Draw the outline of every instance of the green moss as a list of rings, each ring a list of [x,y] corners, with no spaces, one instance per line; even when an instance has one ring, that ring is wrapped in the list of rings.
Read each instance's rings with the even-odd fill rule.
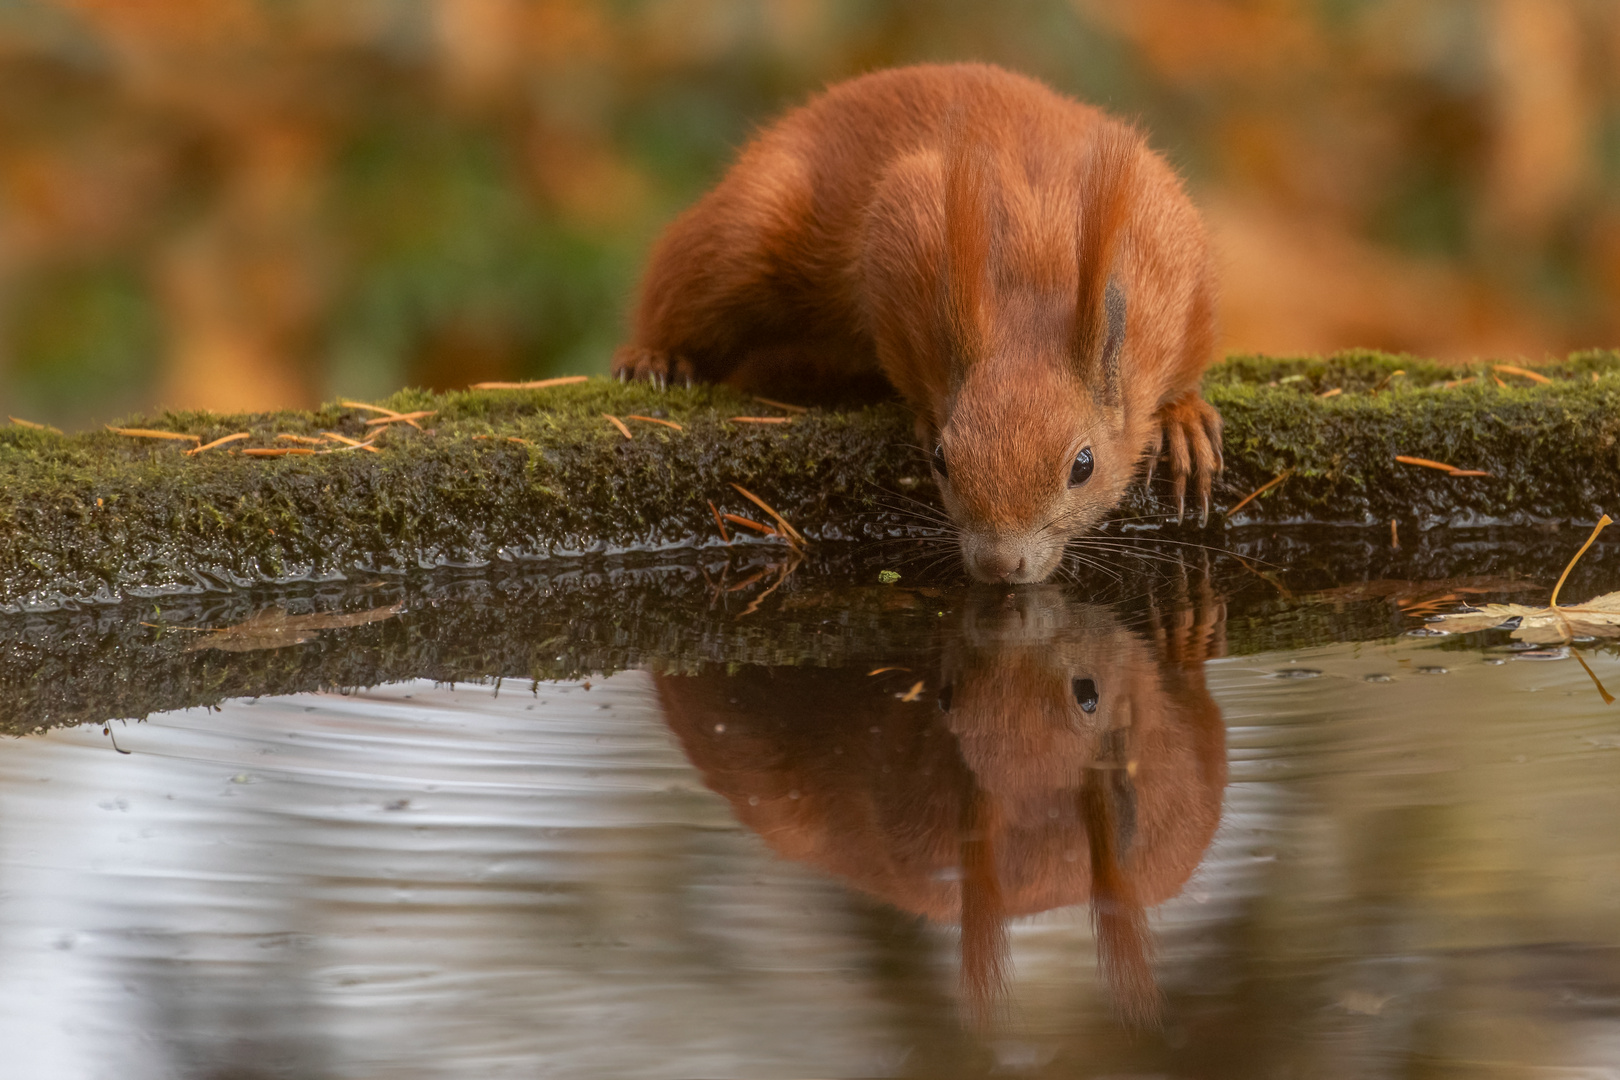
[[[813,411],[783,425],[736,424],[728,418],[777,411],[718,387],[658,389],[595,381],[537,391],[399,392],[381,404],[400,411],[433,410],[419,431],[396,423],[377,436],[381,455],[358,451],[278,458],[244,457],[234,448],[277,445],[276,434],[376,436],[372,412],[331,403],[314,412],[233,416],[178,411],[126,422],[214,439],[244,429],[254,438],[188,458],[185,445],[97,432],[67,437],[16,426],[0,428],[0,610],[377,571],[718,543],[709,500],[724,512],[760,516],[730,485],[738,483],[763,497],[812,538],[874,538],[907,525],[891,493],[930,497],[929,470],[913,448],[906,412],[894,404],[843,412]],[[1298,361],[1239,356],[1211,370],[1205,392],[1225,417],[1227,471],[1217,489],[1217,507],[1228,506],[1286,469],[1290,478],[1244,509],[1236,523],[1295,521],[1381,524],[1394,517],[1416,524],[1593,520],[1620,487],[1620,354],[1583,353],[1546,369],[1550,386],[1507,374],[1499,387],[1486,366],[1463,372],[1413,358],[1360,352]],[[1462,478],[1394,461],[1399,453],[1490,471],[1489,478]],[[632,421],[628,442],[603,414],[667,417],[685,430]],[[1149,493],[1138,491],[1121,514],[1164,513]],[[1443,384],[1471,373],[1483,377],[1449,390]]]

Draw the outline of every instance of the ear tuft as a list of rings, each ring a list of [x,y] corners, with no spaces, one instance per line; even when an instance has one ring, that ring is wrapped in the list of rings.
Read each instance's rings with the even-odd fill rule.
[[[1115,277],[1111,277],[1105,289],[1104,302],[1106,333],[1101,352],[1099,365],[1102,378],[1102,398],[1109,403],[1117,403],[1119,396],[1120,370],[1120,359],[1126,334],[1127,322],[1127,299],[1123,288]]]
[[[966,131],[958,127],[947,166],[945,199],[946,323],[949,328],[952,359],[965,365],[981,355],[988,334],[987,277],[991,245],[990,207],[986,204],[991,185],[989,173],[992,166],[986,147],[972,140]]]
[[[1118,400],[1119,364],[1128,323],[1125,290],[1113,273],[1115,259],[1131,204],[1131,186],[1140,139],[1131,128],[1109,121],[1098,121],[1081,182],[1081,203],[1077,225],[1077,281],[1072,350],[1075,367],[1083,380],[1108,404]]]

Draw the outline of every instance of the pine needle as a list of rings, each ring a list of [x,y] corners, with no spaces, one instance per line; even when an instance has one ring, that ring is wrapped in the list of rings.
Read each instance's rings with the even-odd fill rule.
[[[201,444],[201,438],[195,435],[161,430],[132,428],[122,428],[106,425],[107,430],[117,434],[133,437],[183,441],[191,441]]]
[[[370,441],[363,442],[337,432],[325,431],[323,435],[328,438],[344,444],[350,448],[365,449],[372,453],[377,454],[382,452],[372,445]]]
[[[193,456],[199,453],[239,440],[250,437],[252,432],[243,431],[224,436],[186,451],[187,456]]]
[[[633,420],[661,425],[677,431],[683,431],[684,429],[681,424],[671,421],[642,415],[632,414],[627,414],[626,419]]]
[[[724,543],[729,546],[731,542],[729,534],[725,527],[724,521],[713,500],[707,500],[708,504]]]
[[[1395,460],[1400,463],[1419,466],[1444,471],[1453,476],[1492,476],[1488,471],[1473,469],[1466,469],[1425,458],[1405,455],[1396,455]]]
[[[1419,457],[1403,455],[1396,455],[1395,460],[1400,463],[1425,467],[1448,472],[1452,471],[1457,467],[1444,463]]]
[[[1291,475],[1293,468],[1286,468],[1273,479],[1249,494],[1233,507],[1226,511],[1226,517],[1230,518],[1251,502],[1267,491],[1281,483]]]
[[[1539,384],[1549,384],[1553,381],[1546,375],[1524,368],[1507,364],[1492,364],[1493,371],[1508,373],[1525,377]]]
[[[725,520],[768,536],[782,537],[781,533],[771,527],[757,521],[729,513],[725,513],[720,516]]]
[[[1553,590],[1549,602],[1549,607],[1556,610],[1559,606],[1557,601],[1560,590],[1574,566],[1589,548],[1603,529],[1613,521],[1608,515],[1604,514],[1596,524],[1586,541],[1571,560],[1564,570]]]
[[[783,517],[773,508],[757,496],[740,485],[733,482],[730,486],[763,510],[775,521],[784,533],[800,543],[805,543],[804,537]]]
[[[572,375],[538,380],[515,382],[490,381],[472,384],[470,389],[491,390],[535,390],[558,386],[575,384],[588,381],[588,377],[583,375]]]
[[[365,421],[365,426],[388,425],[399,422],[405,422],[420,430],[420,425],[415,421],[436,415],[437,410],[418,410],[410,413],[387,415]]]
[[[625,424],[617,417],[610,414],[602,413],[603,418],[607,420],[615,427],[616,427],[626,440],[633,440],[633,435]]]
[[[377,413],[383,415],[397,417],[403,415],[396,411],[385,407],[344,399],[339,402],[343,406]]]
[[[760,424],[787,424],[792,422],[792,417],[758,417],[736,416],[728,419],[733,422]]]
[[[339,402],[343,406],[377,413],[392,420],[401,420],[420,430],[420,425],[414,420],[396,411],[385,407],[367,404],[345,399]]]

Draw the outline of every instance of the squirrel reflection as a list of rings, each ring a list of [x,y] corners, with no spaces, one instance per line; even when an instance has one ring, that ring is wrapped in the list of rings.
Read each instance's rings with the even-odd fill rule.
[[[1173,626],[1153,615],[1146,636],[1128,630],[1108,608],[1070,602],[1057,587],[970,596],[958,627],[947,636],[936,676],[926,672],[767,668],[657,679],[667,720],[705,780],[779,855],[816,866],[902,909],[961,926],[963,984],[970,1003],[981,1009],[996,998],[1004,979],[1006,919],[1091,900],[1101,964],[1122,1015],[1136,1024],[1156,1020],[1159,1001],[1144,910],[1178,893],[1199,862],[1217,827],[1226,772],[1224,726],[1203,681],[1202,662],[1221,651],[1223,609],[1209,597],[1201,608],[1184,607]]]

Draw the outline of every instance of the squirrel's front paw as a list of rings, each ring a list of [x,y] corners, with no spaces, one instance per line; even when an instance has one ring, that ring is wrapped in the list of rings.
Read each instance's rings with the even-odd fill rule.
[[[1223,469],[1221,446],[1222,421],[1219,412],[1195,393],[1190,393],[1160,408],[1157,418],[1160,430],[1150,456],[1148,479],[1151,483],[1153,465],[1163,447],[1168,446],[1172,497],[1176,505],[1178,522],[1184,516],[1187,480],[1196,473],[1196,483],[1201,506],[1200,524],[1207,524],[1213,477]]]
[[[668,352],[633,346],[623,346],[615,353],[610,369],[612,376],[622,381],[650,382],[662,389],[673,380],[690,386],[694,381],[694,371],[689,361],[681,357],[671,357]]]

